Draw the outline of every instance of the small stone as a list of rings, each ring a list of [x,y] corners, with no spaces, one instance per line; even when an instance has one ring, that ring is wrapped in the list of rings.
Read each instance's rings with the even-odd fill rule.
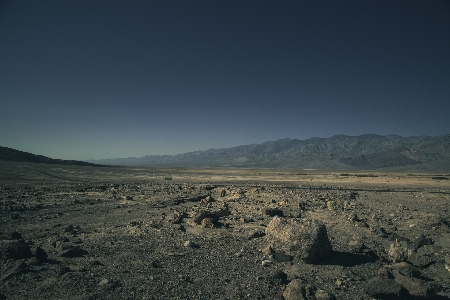
[[[193,216],[193,220],[195,223],[200,225],[205,218],[211,219],[213,222],[214,223],[218,221],[219,217],[215,214],[208,211],[200,211]]]
[[[151,266],[154,268],[160,268],[161,266],[159,261],[157,260],[153,261],[152,260]]]
[[[263,250],[262,248],[262,252],[263,254],[268,256],[274,253],[275,252],[269,244],[268,246],[266,246]]]
[[[342,209],[342,207],[341,203],[337,201],[331,200],[332,201],[327,201],[326,203],[328,210],[338,210]]]
[[[406,261],[408,254],[407,248],[397,242],[393,243],[395,244],[390,244],[389,250],[388,253],[389,258],[394,262]]]
[[[390,270],[385,267],[380,268],[377,272],[377,275],[382,278],[387,279],[394,279],[394,277],[391,272]]]
[[[361,253],[365,247],[361,240],[352,240],[354,241],[350,241],[349,244],[350,252],[353,253]]]
[[[99,283],[98,285],[101,286],[105,286],[110,284],[110,280],[106,279],[102,279]]]
[[[383,238],[387,238],[388,236],[388,235],[383,227],[379,226],[374,226],[369,230],[374,233],[380,237]]]
[[[369,226],[366,222],[362,221],[363,222],[356,222],[355,225],[357,227],[369,228]]]
[[[253,231],[248,238],[250,241],[250,239],[259,238],[265,236],[265,231],[260,229]]]
[[[185,216],[185,214],[181,214],[175,213],[173,216],[168,218],[169,222],[173,224],[178,224],[182,223]]]
[[[357,213],[351,212],[348,216],[347,218],[352,222],[358,222],[359,220],[356,214]]]
[[[276,216],[283,217],[283,215],[284,215],[282,210],[275,208],[264,207],[260,209],[260,214],[264,216],[264,215],[269,216]]]
[[[202,199],[201,202],[204,203],[209,203],[214,202],[213,196],[212,198],[209,194],[208,196]]]
[[[194,248],[198,248],[198,245],[193,242],[189,240],[185,242],[184,245],[186,247]]]
[[[73,225],[68,225],[65,229],[64,231],[67,232],[71,232],[75,229]]]
[[[271,260],[263,260],[261,263],[262,266],[267,266],[273,263],[272,262]]]
[[[334,300],[336,299],[334,295],[324,290],[316,290],[315,295],[315,299],[318,300]]]
[[[206,228],[214,228],[215,226],[214,222],[212,218],[204,218],[201,222],[201,227]]]

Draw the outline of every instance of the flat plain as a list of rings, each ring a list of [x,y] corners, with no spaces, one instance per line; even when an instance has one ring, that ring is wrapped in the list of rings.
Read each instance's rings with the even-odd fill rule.
[[[2,162],[0,176],[0,213],[1,259],[0,298],[15,299],[284,299],[447,299],[450,294],[450,212],[450,175],[446,173],[364,171],[341,171],[250,169],[167,169],[110,167],[87,167],[8,162]],[[326,236],[315,237],[313,232],[297,230],[287,239],[273,228],[273,222],[281,220],[288,226],[306,226],[317,221],[326,227]],[[309,253],[312,248],[325,249],[329,240],[331,251]],[[301,249],[299,253],[279,249]]]

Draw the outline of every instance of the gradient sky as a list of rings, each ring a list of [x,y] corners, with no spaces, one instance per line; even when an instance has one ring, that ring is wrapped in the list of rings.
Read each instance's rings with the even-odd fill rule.
[[[59,1],[0,1],[0,145],[55,158],[79,160],[182,153],[190,151],[229,147],[287,138],[329,137],[336,134],[357,135],[364,133],[410,135],[442,135],[450,132],[450,1],[232,1],[228,0],[184,1]]]

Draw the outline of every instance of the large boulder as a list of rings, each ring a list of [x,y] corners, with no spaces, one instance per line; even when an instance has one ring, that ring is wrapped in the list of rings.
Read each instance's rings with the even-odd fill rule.
[[[265,231],[266,235],[266,239],[270,247],[276,252],[281,252],[305,261],[307,263],[312,263],[330,254],[332,250],[331,244],[328,238],[326,226],[320,220],[310,219],[289,219],[278,217],[274,217],[267,226]]]

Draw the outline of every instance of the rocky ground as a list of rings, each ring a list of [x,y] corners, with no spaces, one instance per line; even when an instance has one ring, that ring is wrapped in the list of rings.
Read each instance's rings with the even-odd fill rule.
[[[3,168],[0,185],[0,271],[0,299],[309,299],[448,299],[450,294],[450,216],[449,212],[450,186],[447,174],[336,173],[239,170],[163,170],[53,166],[10,163]]]

